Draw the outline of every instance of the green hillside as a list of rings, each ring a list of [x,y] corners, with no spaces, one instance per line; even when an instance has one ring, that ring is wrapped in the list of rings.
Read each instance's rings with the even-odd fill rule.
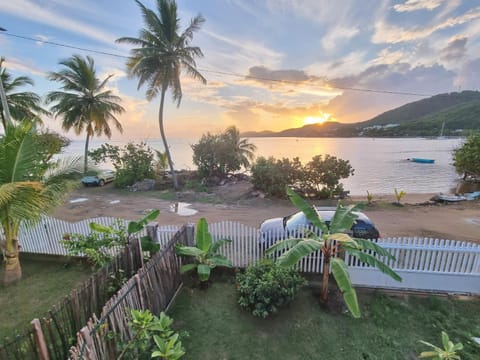
[[[283,130],[279,132],[264,131],[260,132],[249,132],[241,135],[251,137],[352,137],[360,136],[377,137],[416,137],[421,136],[432,137],[439,136],[443,126],[443,136],[465,136],[474,131],[480,131],[480,91],[465,91],[438,95],[407,104],[383,113],[367,121],[349,124],[330,122],[320,125],[307,125],[300,128]]]

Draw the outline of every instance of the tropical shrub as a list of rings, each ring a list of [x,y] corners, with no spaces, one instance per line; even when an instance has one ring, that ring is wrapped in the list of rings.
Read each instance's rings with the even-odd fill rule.
[[[243,272],[239,272],[236,277],[237,285],[237,289],[239,293],[239,298],[238,302],[241,308],[250,311],[255,316],[264,318],[271,314],[276,312],[294,299],[300,289],[306,282],[296,269],[281,267],[269,260],[264,261],[250,266]]]
[[[180,359],[185,353],[177,332],[173,331],[171,327],[173,319],[169,317],[162,311],[159,317],[154,315],[148,310],[138,310],[132,309],[130,313],[131,319],[129,323],[133,333],[133,339],[125,344],[120,343],[119,346],[120,353],[117,359],[140,360],[145,360],[153,358],[159,358],[171,360]]]
[[[154,177],[156,164],[154,160],[155,155],[151,148],[143,142],[139,144],[129,143],[121,148],[110,144],[102,144],[101,147],[88,152],[88,156],[97,164],[107,161],[111,162],[116,171],[116,178],[114,182],[117,187],[125,187],[133,184],[138,181]]]
[[[222,134],[214,134],[208,133],[203,135],[198,143],[191,146],[193,151],[193,162],[198,168],[198,173],[200,177],[205,178],[210,181],[217,179],[223,179],[228,175],[240,170],[242,167],[248,169],[253,158],[255,149],[255,145],[248,142],[248,139],[241,139],[239,130],[233,126],[228,128]]]
[[[460,360],[461,358],[457,352],[463,349],[463,344],[459,343],[455,344],[451,341],[446,333],[442,331],[442,341],[443,349],[423,340],[419,341],[433,349],[429,351],[425,351],[420,354],[420,358],[430,358],[434,360]]]
[[[77,234],[65,234],[61,242],[70,256],[80,256],[85,255],[90,263],[97,267],[101,267],[107,264],[111,261],[112,257],[109,250],[117,246],[123,246],[130,241],[131,237],[143,229],[145,225],[157,218],[159,214],[159,210],[153,210],[137,221],[130,221],[126,229],[122,220],[117,219],[111,226],[107,226],[93,222],[89,224],[91,231],[89,235]],[[159,250],[159,245],[153,242],[148,236],[141,237],[142,250],[153,253]]]
[[[200,218],[197,224],[196,242],[195,247],[180,245],[182,244],[176,244],[176,254],[183,256],[195,257],[195,262],[181,266],[180,272],[183,273],[196,269],[199,279],[202,283],[206,283],[209,279],[212,270],[218,266],[232,267],[231,261],[227,259],[224,255],[219,254],[218,250],[224,245],[231,242],[231,240],[225,239],[221,239],[214,242],[212,241],[212,237],[208,230],[208,223],[204,218]]]
[[[327,154],[323,157],[320,155],[314,156],[310,162],[305,167],[305,177],[301,186],[303,192],[317,198],[331,198],[344,192],[343,186],[340,182],[341,179],[345,179],[354,174],[354,170],[351,166],[349,161],[341,159]]]
[[[322,279],[321,301],[326,302],[328,298],[328,288],[330,268],[338,286],[343,295],[344,301],[352,315],[357,318],[361,316],[356,292],[351,282],[346,264],[340,255],[345,252],[357,258],[362,262],[376,268],[397,281],[401,281],[401,277],[376,256],[394,260],[393,256],[380,246],[368,240],[350,237],[347,233],[351,228],[358,215],[358,211],[362,209],[362,204],[353,205],[345,207],[338,203],[335,213],[328,226],[313,207],[292,190],[288,188],[287,193],[293,204],[303,212],[310,223],[321,231],[320,236],[313,232],[308,233],[305,238],[289,238],[278,242],[271,246],[266,252],[269,257],[282,252],[276,261],[280,266],[289,267],[293,266],[303,258],[317,251],[324,255]]]
[[[469,136],[466,142],[459,148],[453,151],[453,155],[454,165],[456,170],[458,174],[463,174],[465,180],[470,176],[476,178],[480,178],[480,133],[476,133]]]
[[[278,160],[273,157],[266,158],[264,157],[259,157],[251,168],[251,180],[253,185],[258,189],[270,196],[277,197],[285,197],[285,188],[289,186],[297,185],[304,175],[304,170],[299,158],[297,157],[292,160],[285,158]]]
[[[394,191],[396,202],[397,205],[401,205],[401,201],[402,199],[406,194],[406,192],[402,190],[400,191],[397,190],[397,188],[395,188]]]

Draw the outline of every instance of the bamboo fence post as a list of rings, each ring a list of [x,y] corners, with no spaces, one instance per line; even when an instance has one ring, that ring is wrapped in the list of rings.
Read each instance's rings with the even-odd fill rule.
[[[47,347],[43,333],[39,319],[35,318],[31,322],[34,332],[35,340],[39,353],[41,360],[49,360],[48,347]]]

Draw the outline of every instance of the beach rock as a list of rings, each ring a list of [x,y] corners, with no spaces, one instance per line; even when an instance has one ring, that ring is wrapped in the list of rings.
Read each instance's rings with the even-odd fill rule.
[[[129,190],[132,191],[150,191],[154,189],[155,185],[155,180],[151,179],[145,179],[141,181],[139,181],[128,187]]]

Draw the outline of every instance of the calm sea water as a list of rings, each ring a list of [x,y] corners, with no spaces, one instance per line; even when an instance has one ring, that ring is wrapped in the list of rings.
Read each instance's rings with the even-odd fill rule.
[[[425,193],[448,192],[454,188],[459,177],[452,165],[452,150],[460,146],[464,140],[458,139],[388,138],[253,138],[249,140],[257,146],[256,156],[272,156],[276,158],[288,158],[299,157],[303,163],[309,162],[314,155],[329,154],[345,160],[349,160],[355,171],[355,175],[343,181],[344,187],[353,195],[365,195],[367,190],[372,193],[379,194],[393,194],[395,188],[411,193]],[[173,158],[177,169],[195,169],[192,160],[192,153],[191,144],[197,143],[199,139],[171,139],[169,143]],[[79,155],[83,154],[84,141],[73,141],[65,153]],[[435,164],[418,164],[406,160],[412,157],[435,159]],[[146,140],[147,144],[151,147],[163,151],[163,146],[160,140]],[[90,149],[100,146],[104,141],[93,140]],[[107,141],[111,144],[121,146],[127,143],[123,141]]]

